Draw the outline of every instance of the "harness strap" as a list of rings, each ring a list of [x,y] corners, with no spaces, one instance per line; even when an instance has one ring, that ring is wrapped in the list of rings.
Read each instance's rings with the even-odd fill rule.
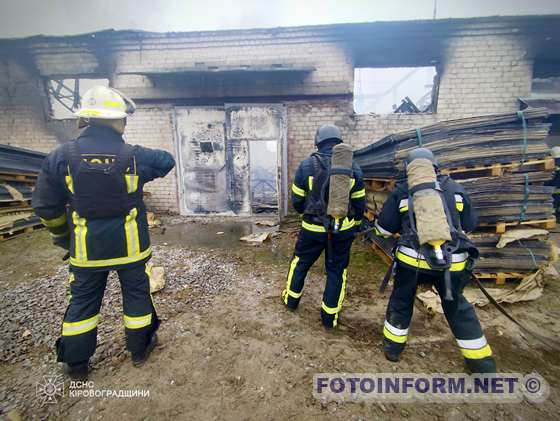
[[[409,189],[410,194],[413,194],[421,190],[430,189],[441,191],[442,189],[440,184],[439,181],[435,181],[437,182],[428,182],[419,184]]]
[[[330,171],[330,175],[335,175],[337,174],[346,175],[350,177],[352,177],[353,173],[353,170],[352,169],[344,168],[333,168],[331,167]]]
[[[77,144],[77,141],[70,141],[66,149],[66,158],[70,167],[71,173],[75,173],[81,164],[82,160],[81,153]]]
[[[129,165],[134,152],[134,146],[124,143],[123,143],[115,160],[114,169],[116,172],[124,174],[126,171]]]

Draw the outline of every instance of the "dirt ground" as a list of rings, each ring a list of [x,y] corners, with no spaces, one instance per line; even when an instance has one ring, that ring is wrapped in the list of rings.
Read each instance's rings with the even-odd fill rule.
[[[442,315],[428,313],[417,301],[409,344],[400,363],[388,362],[380,351],[385,308],[390,291],[380,295],[376,290],[386,268],[362,241],[356,240],[348,273],[348,288],[340,326],[335,332],[322,329],[319,312],[325,273],[321,261],[310,272],[299,311],[285,311],[279,297],[297,234],[289,229],[259,247],[239,243],[239,237],[251,231],[251,224],[228,222],[192,223],[172,218],[152,233],[155,250],[154,262],[166,267],[167,287],[153,296],[163,322],[159,332],[160,344],[143,368],[134,368],[124,350],[124,337],[116,282],[102,312],[101,348],[94,359],[90,379],[96,389],[127,390],[149,390],[149,397],[124,398],[59,396],[56,403],[43,404],[36,390],[44,377],[62,373],[51,349],[66,305],[63,252],[50,247],[47,233],[43,229],[0,244],[0,277],[2,354],[0,360],[0,418],[20,416],[24,419],[151,420],[180,419],[406,419],[509,420],[558,419],[559,408],[560,356],[543,348],[490,306],[477,310],[501,372],[539,373],[551,384],[552,394],[543,404],[467,404],[321,403],[312,396],[312,375],[323,372],[402,373],[463,372],[463,361]],[[508,306],[513,314],[540,333],[560,337],[559,281],[549,278],[543,298],[533,302]],[[26,315],[14,315],[32,299]]]

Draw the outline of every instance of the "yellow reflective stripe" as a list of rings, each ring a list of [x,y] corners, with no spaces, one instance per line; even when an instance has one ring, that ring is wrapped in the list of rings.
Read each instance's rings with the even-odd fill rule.
[[[342,305],[345,297],[345,293],[347,276],[347,269],[344,269],[342,275],[342,284],[341,291],[339,296],[338,305],[338,310],[339,312],[342,308]]]
[[[152,251],[150,246],[149,248],[137,255],[136,256],[107,259],[93,260],[80,260],[76,258],[70,258],[70,264],[74,266],[81,267],[94,267],[117,266],[137,262],[146,258],[150,256]]]
[[[118,101],[106,100],[103,102],[103,106],[114,108],[116,108],[120,110],[126,110],[126,106],[122,103]]]
[[[307,196],[306,195],[306,191],[300,188],[294,183],[293,185],[292,183],[292,192],[297,195],[303,197]]]
[[[491,356],[492,355],[492,351],[489,345],[488,344],[483,347],[479,349],[472,349],[460,348],[462,353],[465,358],[472,359],[480,359]]]
[[[355,226],[355,222],[354,219],[351,219],[345,218],[342,225],[340,229],[340,231],[344,231],[354,227]]]
[[[404,213],[408,211],[408,206],[404,206],[404,207],[399,208],[399,212],[402,213]]]
[[[63,326],[62,333],[63,336],[72,336],[82,334],[91,331],[97,327],[99,318],[99,314],[87,319],[75,322],[63,322]]]
[[[355,178],[351,178],[350,183],[350,189],[351,189],[355,186],[356,182],[356,179]]]
[[[386,328],[388,327],[384,327],[383,332],[384,337],[394,342],[399,343],[405,343],[407,340],[407,335],[399,336],[392,333]]]
[[[127,188],[127,192],[130,193],[137,191],[138,187],[138,181],[139,177],[133,174],[125,174],[124,177],[126,182]]]
[[[410,266],[415,267],[420,269],[433,270],[426,261],[422,259],[418,259],[408,256],[400,251],[397,250],[395,255],[398,260]],[[465,269],[466,265],[466,260],[461,262],[452,263],[449,271],[461,271]]]
[[[456,202],[456,209],[460,212],[462,212],[464,208],[464,203]]]
[[[288,274],[286,288],[283,292],[282,295],[284,303],[287,304],[288,296],[298,299],[302,296],[303,292],[297,293],[291,290],[291,283],[295,269],[299,260],[299,256],[295,256],[292,260]]]
[[[67,218],[67,217],[66,213],[64,213],[58,217],[52,219],[48,219],[40,218],[40,219],[43,224],[44,225],[49,228],[55,228],[63,225],[66,224]]]
[[[323,301],[321,306],[323,310],[327,313],[333,315],[331,314],[336,314],[338,311],[338,307],[333,307],[335,308],[328,307]]]
[[[75,258],[80,261],[87,261],[87,244],[86,240],[87,234],[87,222],[85,218],[80,218],[75,210],[72,215],[73,222],[75,226],[74,230],[75,236]]]
[[[128,257],[132,257],[138,255],[140,252],[139,236],[138,227],[136,219],[138,213],[136,208],[133,208],[125,218],[125,230],[127,246],[127,251]]]
[[[356,199],[361,198],[366,196],[365,188],[363,189],[362,189],[352,193],[351,195],[351,199]]]
[[[313,176],[309,176],[308,179],[308,191],[312,192],[313,182]]]
[[[123,317],[124,321],[125,327],[129,329],[139,329],[150,325],[152,321],[152,313],[140,316],[129,316],[125,314]]]
[[[326,231],[324,227],[319,225],[312,224],[305,221],[302,221],[302,227],[307,230],[309,231],[316,232],[320,232],[325,233]]]
[[[73,181],[71,176],[70,175],[66,175],[65,177],[65,181],[69,191],[73,194],[74,194]]]
[[[321,225],[318,225],[306,222],[307,221],[302,221],[302,227],[307,230],[310,231],[314,232],[325,233],[326,231],[325,227]],[[352,219],[345,218],[343,221],[341,228],[340,226],[340,231],[344,231],[353,228],[357,222]]]
[[[336,327],[339,313],[342,309],[343,302],[345,297],[346,284],[347,276],[347,269],[344,269],[342,275],[342,284],[337,305],[337,307],[331,307],[327,306],[323,301],[321,305],[322,310],[328,314],[335,315],[333,322],[333,327]]]

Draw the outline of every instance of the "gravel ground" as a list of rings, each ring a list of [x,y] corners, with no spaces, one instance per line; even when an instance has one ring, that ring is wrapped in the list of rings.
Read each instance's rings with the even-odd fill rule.
[[[0,314],[0,362],[27,362],[29,353],[36,348],[53,350],[55,340],[59,335],[61,322],[68,300],[68,271],[66,265],[61,265],[53,275],[22,283],[11,289],[0,293],[0,300],[3,304]],[[229,287],[235,279],[236,265],[232,262],[224,262],[222,258],[178,248],[156,246],[151,264],[165,267],[166,287],[153,295],[156,307],[165,319],[181,311],[187,306],[195,309],[208,306],[213,295]],[[101,312],[101,320],[98,330],[98,349],[92,362],[94,365],[108,358],[113,359],[124,356],[124,338],[122,332],[122,303],[119,283],[115,272],[110,274]]]

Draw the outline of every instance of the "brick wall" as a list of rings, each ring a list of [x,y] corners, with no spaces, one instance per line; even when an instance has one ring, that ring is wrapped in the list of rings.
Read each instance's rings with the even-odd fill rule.
[[[316,129],[323,124],[335,124],[341,128],[344,140],[355,148],[363,147],[389,134],[408,129],[422,126],[436,122],[438,117],[436,114],[419,114],[357,115],[353,114],[352,99],[339,99],[337,100],[322,100],[292,101],[287,103],[288,125],[288,150],[289,174],[290,180],[300,162],[314,150],[314,137]]]
[[[513,111],[519,110],[517,98],[529,95],[531,90],[532,69],[533,65],[528,48],[528,41],[520,36],[506,35],[464,36],[458,35],[447,42],[443,63],[443,70],[439,93],[438,114],[443,119],[482,114]]]
[[[277,95],[309,95],[351,93],[353,88],[353,72],[352,61],[344,44],[336,42],[320,42],[311,32],[280,36],[269,35],[263,36],[252,34],[241,40],[238,36],[215,34],[209,35],[202,33],[171,38],[161,37],[152,37],[142,40],[140,44],[117,45],[113,54],[115,69],[114,86],[138,97],[172,97],[179,94],[183,98],[237,97]],[[297,68],[315,69],[295,79],[287,77],[285,72],[271,72],[263,74],[248,73],[246,81],[241,74],[230,83],[221,79],[207,79],[190,76],[192,83],[188,82],[189,77],[171,79],[173,84],[166,86],[167,79],[160,77],[158,87],[146,76],[125,74],[131,72],[155,71],[162,72],[197,68],[206,69],[210,67],[268,67],[286,66]]]
[[[140,107],[129,120],[125,133],[126,139],[128,143],[141,145],[150,148],[167,150],[175,157],[175,146],[172,119],[172,107],[168,105],[159,105],[150,107],[146,106]],[[146,201],[149,208],[158,211],[177,213],[179,212],[177,186],[177,174],[175,168],[164,178],[155,180],[145,185],[144,191],[149,192],[150,196]]]
[[[44,152],[48,152],[57,146],[57,137],[48,127],[45,120],[44,95],[39,79],[32,74],[30,70],[16,60],[5,59],[0,61],[0,143]]]

